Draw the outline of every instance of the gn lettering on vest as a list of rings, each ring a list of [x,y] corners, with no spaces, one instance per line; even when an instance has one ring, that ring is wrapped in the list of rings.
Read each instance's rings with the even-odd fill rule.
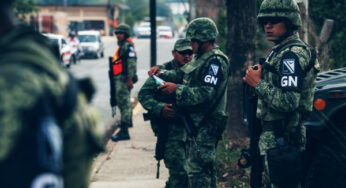
[[[296,76],[283,76],[281,79],[281,86],[284,87],[298,87],[298,77]]]
[[[206,75],[204,79],[205,82],[208,83],[213,84],[211,85],[216,85],[218,80],[219,79],[215,77],[210,75]]]
[[[220,67],[220,63],[217,59],[213,59],[212,61],[211,59],[211,64],[209,65],[207,73],[204,77],[204,83],[209,85],[216,86],[218,82],[219,71]]]
[[[299,59],[296,54],[290,51],[283,53],[283,55],[281,61],[280,70],[281,70],[279,74],[281,75],[280,82],[281,88],[285,91],[300,91],[302,87],[303,72],[300,65],[299,60]]]

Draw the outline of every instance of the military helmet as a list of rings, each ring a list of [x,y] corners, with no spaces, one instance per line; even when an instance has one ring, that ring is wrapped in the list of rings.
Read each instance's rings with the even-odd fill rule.
[[[294,0],[264,0],[261,5],[260,8],[258,16],[257,14],[257,19],[260,24],[261,20],[267,17],[278,17],[285,18],[289,21],[290,21],[293,26],[297,29],[301,26],[301,22],[299,8],[297,4]]]
[[[129,36],[131,35],[130,32],[131,34],[130,30],[131,30],[129,25],[125,24],[119,24],[115,29],[115,33],[119,32],[124,33]]]
[[[186,39],[190,41],[194,39],[199,41],[204,42],[215,39],[217,37],[218,33],[218,31],[216,25],[212,19],[205,17],[201,17],[203,18],[197,18],[193,20],[188,24],[186,32]]]

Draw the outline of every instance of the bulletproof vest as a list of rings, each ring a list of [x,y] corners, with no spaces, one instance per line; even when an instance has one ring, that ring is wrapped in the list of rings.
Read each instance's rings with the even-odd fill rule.
[[[218,56],[222,57],[225,61],[225,62],[229,62],[228,58],[223,52],[216,48],[213,49],[208,51],[207,53],[197,60],[197,64],[203,64],[203,62],[206,62],[213,57]],[[226,82],[225,88],[218,88],[217,92],[215,96],[218,100],[214,100],[214,103],[209,105],[212,108],[217,108],[217,105],[219,104],[215,104],[221,102],[223,95],[225,95],[225,92],[224,92],[227,87],[228,84]],[[228,65],[229,67],[228,72],[228,76],[230,76],[230,66]],[[214,109],[213,109],[211,110],[216,110]]]
[[[318,63],[316,57],[316,50],[313,48],[309,46],[300,40],[295,39],[288,42],[284,45],[280,46],[272,51],[266,61],[262,60],[260,60],[261,64],[262,64],[262,68],[273,73],[274,74],[280,75],[280,72],[273,66],[266,62],[270,61],[274,53],[278,53],[283,49],[289,48],[290,52],[293,46],[301,47],[305,49],[310,52],[310,58],[308,66],[303,71],[304,81],[302,82],[306,82],[310,80],[306,80],[308,74],[314,78],[313,81],[317,76],[318,70],[314,69],[313,68],[316,63]],[[306,112],[311,111],[312,102],[311,97],[310,95],[305,95],[304,92],[301,92],[300,104],[298,108],[300,112]],[[302,85],[305,86],[312,86],[308,82]],[[308,89],[307,87],[303,87],[301,91]],[[312,93],[310,92],[306,92],[307,93]]]
[[[70,115],[75,108],[77,99],[77,84],[71,75],[70,80],[63,97],[65,99],[61,106],[57,106],[54,99],[49,92],[44,91],[37,98],[37,103],[28,109],[20,109],[18,117],[27,117],[18,136],[16,144],[11,150],[9,156],[0,165],[0,181],[1,187],[12,188],[23,188],[27,187],[36,188],[52,187],[57,188],[63,187],[63,179],[62,175],[63,165],[63,141],[62,124]],[[16,63],[22,64],[24,68],[31,68],[38,71],[45,71],[54,78],[56,71],[52,70],[58,66],[53,66],[49,67],[49,63],[42,63],[42,61],[52,60],[49,58],[54,58],[54,50],[50,51],[50,46],[45,46],[44,41],[38,44],[43,45],[42,49],[36,49],[37,54],[26,53],[24,45],[23,50],[19,50],[19,55],[17,50],[13,50],[9,51],[7,46],[0,46],[0,53],[1,65]],[[42,37],[34,33],[25,29],[19,33],[14,39],[22,39],[27,37],[36,38],[41,42]],[[33,42],[33,48],[37,47],[37,43]],[[31,46],[29,43],[26,47]],[[48,51],[52,52],[47,54]]]
[[[210,102],[197,105],[189,108],[190,116],[193,121],[195,126],[198,127],[208,120],[212,117],[216,117],[215,113],[221,112],[225,111],[227,98],[225,90],[227,90],[227,80],[227,79],[221,82],[226,82],[224,85],[220,85],[215,88],[216,93],[213,98]],[[208,51],[198,58],[196,58],[191,62],[183,66],[181,69],[184,73],[183,84],[187,84],[191,87],[196,87],[200,86],[201,82],[201,77],[208,68],[209,64],[208,63],[211,58],[216,57],[220,57],[225,60],[228,71],[227,74],[229,75],[230,72],[228,59],[219,49],[215,48]],[[226,66],[221,64],[220,66]]]

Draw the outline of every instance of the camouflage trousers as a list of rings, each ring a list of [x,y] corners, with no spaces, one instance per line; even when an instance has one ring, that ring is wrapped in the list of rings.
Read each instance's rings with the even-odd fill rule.
[[[169,178],[166,183],[166,188],[187,188],[188,186],[188,178],[186,168],[186,142],[178,140],[167,140],[165,147],[165,153],[164,162],[169,171]]]
[[[121,126],[124,128],[131,127],[132,125],[132,105],[130,99],[130,90],[128,90],[125,76],[121,75],[117,75],[119,76],[116,76],[114,80],[115,80],[116,96],[117,106],[119,107],[121,116]]]
[[[216,141],[202,141],[204,142],[199,141],[197,142],[199,149],[199,153],[196,147],[191,140],[188,147],[188,154],[187,167],[189,182],[189,188],[217,188],[217,184],[215,164],[216,156]]]

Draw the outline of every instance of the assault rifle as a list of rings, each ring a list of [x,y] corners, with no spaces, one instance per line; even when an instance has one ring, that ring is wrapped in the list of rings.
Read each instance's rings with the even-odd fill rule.
[[[256,93],[254,88],[245,83],[244,82],[243,89],[243,100],[244,108],[243,119],[245,123],[248,127],[250,135],[250,148],[242,150],[241,156],[238,161],[238,165],[243,168],[247,168],[251,166],[250,183],[251,188],[261,188],[261,179],[262,175],[263,163],[262,165],[263,160],[260,154],[258,146],[259,139],[262,129],[261,125],[260,120],[256,118],[256,114],[258,97]],[[264,59],[260,58],[260,64],[263,64]],[[252,69],[257,70],[258,69],[256,65]],[[245,163],[241,161],[245,158]]]
[[[162,118],[155,117],[149,112],[150,113],[143,114],[144,120],[151,120],[152,127],[157,137],[157,140],[155,150],[155,158],[158,162],[157,163],[157,173],[156,178],[159,178],[159,174],[160,162],[164,157],[166,140],[167,140],[168,128],[166,123],[164,122],[168,120],[166,120],[160,119]],[[198,145],[196,141],[196,131],[191,120],[192,119],[187,118],[182,112],[176,105],[174,101],[175,100],[169,100],[166,102],[172,103],[172,107],[176,113],[176,115],[177,119],[183,123],[188,135],[193,141],[195,145],[198,152],[199,154],[199,149]],[[164,80],[154,75],[150,78],[152,78],[158,86],[163,85]],[[157,124],[155,125],[152,124]]]
[[[199,153],[200,150],[196,140],[196,136],[197,132],[195,127],[190,117],[185,114],[180,108],[178,108],[175,102],[175,100],[172,100],[172,107],[176,113],[177,118],[183,123],[188,135],[192,140],[193,141],[197,151]],[[164,80],[154,75],[152,77],[158,86],[163,85]]]
[[[113,65],[114,63],[112,61],[113,58],[111,57],[107,58],[109,59],[109,67],[108,74],[110,86],[110,105],[112,109],[112,117],[116,116],[115,115],[115,110],[112,108],[116,107],[117,103],[116,98],[116,89],[114,81]]]

